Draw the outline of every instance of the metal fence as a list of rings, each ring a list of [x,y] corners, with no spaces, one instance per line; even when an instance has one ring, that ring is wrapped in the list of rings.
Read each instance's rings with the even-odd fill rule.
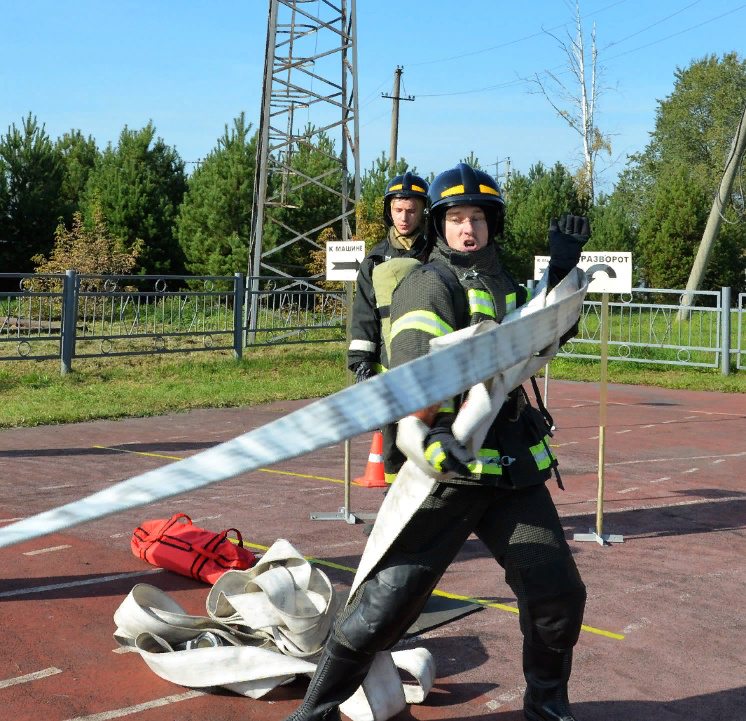
[[[723,353],[728,358],[733,349],[730,336],[723,333],[723,307],[730,307],[729,290],[692,292],[692,302],[685,305],[683,291],[663,289],[635,289],[629,294],[611,296],[609,304],[608,351],[610,360],[716,368],[722,366]],[[558,356],[600,359],[601,301],[594,295],[586,298],[577,336],[564,346]],[[729,296],[724,304],[724,295]]]
[[[74,358],[193,352],[209,350],[230,350],[239,358],[246,343],[260,345],[337,341],[345,339],[344,303],[341,293],[324,290],[307,279],[276,277],[245,280],[244,275],[206,277],[184,276],[118,276],[84,275],[69,270],[65,275],[0,274],[0,280],[17,283],[19,290],[0,292],[0,360],[39,360],[60,358],[63,373],[69,371]]]
[[[214,277],[176,276],[117,276],[81,275],[69,270],[66,275],[0,274],[0,282],[12,281],[18,290],[0,292],[0,360],[60,359],[63,373],[69,371],[74,358],[227,350],[240,357],[245,346],[340,341],[346,338],[345,299],[343,293],[323,289],[309,278],[224,276]],[[746,293],[739,294],[737,307],[726,314],[722,309],[730,307],[730,288],[719,291],[697,291],[690,306],[683,305],[683,291],[662,289],[636,289],[630,294],[609,298],[609,359],[645,363],[730,369],[731,359],[739,370],[746,370]],[[577,336],[557,354],[562,357],[599,359],[600,355],[600,299],[594,294],[586,298]]]

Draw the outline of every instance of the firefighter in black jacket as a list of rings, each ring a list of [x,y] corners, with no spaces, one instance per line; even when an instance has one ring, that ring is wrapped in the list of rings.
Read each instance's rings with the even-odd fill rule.
[[[586,593],[546,483],[556,462],[547,443],[547,427],[540,412],[530,406],[521,387],[510,394],[491,427],[476,459],[451,434],[451,424],[460,399],[441,404],[424,442],[424,455],[435,470],[456,473],[447,480],[434,482],[432,490],[359,586],[336,621],[302,705],[287,721],[338,721],[338,706],[352,694],[366,676],[376,652],[392,648],[418,617],[436,584],[471,533],[475,533],[505,571],[505,578],[517,597],[523,641],[523,669],[527,684],[523,713],[528,721],[576,721],[566,696],[573,651],[581,629]],[[494,178],[463,163],[437,177],[430,188],[431,218],[437,239],[428,262],[445,266],[457,275],[468,301],[468,317],[459,318],[451,292],[441,273],[425,268],[414,270],[398,286],[391,304],[391,367],[428,353],[430,339],[488,318],[500,322],[514,305],[524,301],[527,293],[501,268],[493,238],[503,229],[503,201]],[[550,282],[557,284],[576,264],[590,233],[587,219],[567,216],[560,222],[550,221]],[[387,523],[380,512],[376,523]]]
[[[356,382],[361,382],[378,373],[385,371],[388,364],[385,347],[381,334],[381,312],[376,301],[372,278],[373,269],[378,265],[393,258],[410,257],[425,260],[428,253],[425,225],[428,185],[421,177],[408,172],[393,178],[388,184],[384,196],[384,222],[389,231],[387,237],[371,249],[361,264],[357,279],[357,286],[353,309],[351,328],[351,341],[347,356],[348,368],[355,373]],[[396,423],[383,427],[383,458],[386,481],[392,482],[405,459],[395,444]]]

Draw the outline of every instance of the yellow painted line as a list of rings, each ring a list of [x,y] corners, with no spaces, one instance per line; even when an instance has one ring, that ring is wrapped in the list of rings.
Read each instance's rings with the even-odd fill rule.
[[[160,454],[151,453],[127,450],[127,449],[94,445],[93,448],[133,454],[179,461],[180,460],[186,460],[182,457],[177,457]],[[291,476],[308,478],[316,480],[322,480],[340,483],[344,483],[344,479],[329,478],[303,474],[273,469],[259,468],[258,470],[263,472],[274,473]],[[360,485],[352,481],[352,485]]]
[[[516,607],[476,598],[440,591],[436,589],[432,594],[442,597],[465,601],[518,614],[519,612]],[[357,569],[352,567],[348,567],[321,559],[309,556],[304,556],[305,559],[312,563],[323,565],[337,569],[355,573]],[[623,640],[626,636],[585,625],[581,625],[581,629],[587,632],[619,640]],[[266,551],[269,547],[259,545],[250,543],[244,541],[244,545],[257,549]],[[237,544],[237,539],[229,538],[232,543]]]
[[[433,594],[443,597],[466,601],[518,614],[518,609],[514,607],[481,599],[443,592],[436,589]],[[95,445],[94,448],[162,458],[173,460],[185,460],[182,458],[163,455]],[[582,625],[581,629],[587,632],[619,640],[623,640],[625,636],[593,627]],[[313,557],[304,557],[311,562],[354,573],[357,569],[337,564]],[[337,482],[345,482],[338,479],[319,477],[270,469],[257,469],[265,472],[269,472],[321,480],[327,480]],[[256,549],[266,551],[269,547],[254,544],[244,541],[244,545]],[[233,543],[237,543],[237,539],[230,539]]]

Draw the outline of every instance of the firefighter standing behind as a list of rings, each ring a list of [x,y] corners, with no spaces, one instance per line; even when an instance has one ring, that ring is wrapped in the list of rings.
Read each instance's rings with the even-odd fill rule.
[[[453,412],[439,412],[424,443],[425,456],[436,471],[454,471],[456,476],[437,483],[347,603],[333,627],[302,705],[286,721],[335,721],[341,718],[337,707],[355,691],[367,674],[376,652],[392,648],[420,614],[436,584],[473,531],[505,571],[505,579],[517,597],[523,642],[523,670],[527,684],[523,713],[528,721],[576,721],[566,696],[573,651],[581,629],[586,593],[553,502],[545,483],[555,462],[547,443],[542,413],[530,406],[521,388],[511,393],[491,427],[477,460],[450,434]],[[528,294],[500,267],[494,237],[503,229],[503,200],[493,178],[462,163],[437,177],[430,188],[431,218],[437,237],[429,263],[445,265],[457,275],[469,302],[470,318],[458,318],[450,288],[439,273],[427,268],[414,270],[397,288],[391,306],[391,366],[400,365],[428,352],[431,338],[488,318],[500,322],[513,306],[524,303]],[[560,223],[550,220],[550,285],[556,284],[576,265],[590,233],[587,219],[567,215]],[[387,523],[380,513],[375,523]]]
[[[357,285],[351,324],[351,341],[347,355],[348,368],[355,373],[355,382],[359,383],[387,369],[388,362],[381,332],[381,317],[389,312],[388,306],[380,307],[373,286],[372,274],[375,267],[393,258],[414,258],[425,261],[429,250],[425,234],[425,212],[428,196],[428,184],[420,177],[409,172],[392,179],[387,185],[384,196],[384,222],[388,230],[387,237],[371,249],[361,264],[357,279]],[[387,482],[392,482],[406,459],[395,445],[396,424],[389,424],[382,429],[384,471]]]

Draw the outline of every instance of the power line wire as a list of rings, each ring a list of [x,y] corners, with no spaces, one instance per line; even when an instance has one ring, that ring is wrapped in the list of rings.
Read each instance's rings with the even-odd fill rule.
[[[409,63],[404,67],[413,67],[445,62],[475,55],[506,47],[536,37],[544,35],[546,31],[543,28],[541,31],[510,41],[504,43],[479,50],[469,52],[445,58],[441,58],[436,60],[424,61],[416,63]],[[617,0],[617,2],[581,17],[583,19],[599,13],[603,12],[627,1],[628,0]],[[567,23],[563,23],[548,29],[551,31],[566,27]]]
[[[720,19],[746,7],[746,3],[740,6],[722,14],[698,24],[677,32],[665,37],[630,50],[607,58],[603,58],[607,61],[618,58],[623,56],[646,48],[672,38]]]
[[[604,51],[613,46],[621,43],[644,32],[649,29],[658,25],[680,13],[701,2],[703,0],[696,0],[683,8],[640,30],[619,40],[612,42],[604,48]]]

